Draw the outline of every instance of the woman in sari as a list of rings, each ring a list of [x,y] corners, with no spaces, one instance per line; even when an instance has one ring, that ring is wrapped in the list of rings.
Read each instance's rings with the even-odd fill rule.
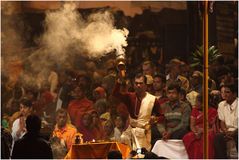
[[[202,159],[203,157],[203,121],[202,102],[202,96],[198,94],[196,102],[196,106],[192,109],[190,120],[190,124],[191,132],[187,133],[183,138],[183,141],[189,157],[191,159]],[[209,128],[208,132],[209,150],[209,157],[210,159],[214,158],[214,151],[213,144],[215,133],[215,131],[213,129],[216,119],[217,115],[217,112],[215,108],[209,107],[208,110],[208,116]]]
[[[87,112],[82,115],[80,125],[78,128],[79,131],[82,135],[83,133],[83,142],[89,142],[93,141],[102,140],[104,137],[104,132],[102,127],[99,123],[100,122],[98,117],[94,117],[96,116],[94,111],[92,112]],[[98,119],[98,124],[100,125],[96,125],[96,121]]]
[[[80,124],[78,128],[79,131],[82,135],[83,133],[83,142],[90,142],[94,140],[98,140],[98,131],[95,127],[93,123],[93,117],[91,112],[87,112],[82,115]]]

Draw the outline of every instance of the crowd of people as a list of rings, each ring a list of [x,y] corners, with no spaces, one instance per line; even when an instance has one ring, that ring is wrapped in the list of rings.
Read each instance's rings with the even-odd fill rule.
[[[117,69],[117,65],[115,59],[110,58],[105,61],[103,68],[98,68],[93,60],[85,62],[86,69],[82,70],[72,67],[58,69],[53,67],[47,71],[43,69],[37,73],[22,73],[14,84],[10,82],[8,75],[2,75],[2,99],[1,103],[2,107],[2,158],[51,158],[64,158],[71,147],[79,136],[81,142],[116,141],[127,144],[133,150],[144,148],[149,152],[157,140],[182,139],[190,159],[203,158],[203,115],[202,92],[203,76],[202,71],[191,68],[189,63],[176,58],[172,59],[166,64],[148,58],[137,64],[132,64],[130,60],[126,60],[126,76],[122,77]],[[235,141],[237,149],[238,123],[238,102],[237,93],[238,75],[234,73],[233,69],[238,67],[236,63],[227,64],[226,62],[220,63],[216,62],[209,67],[209,106],[208,110],[209,132],[209,158],[228,158],[227,141]],[[48,134],[44,141],[39,135],[43,131]],[[28,151],[25,147],[33,149]],[[30,77],[25,78],[26,74]]]

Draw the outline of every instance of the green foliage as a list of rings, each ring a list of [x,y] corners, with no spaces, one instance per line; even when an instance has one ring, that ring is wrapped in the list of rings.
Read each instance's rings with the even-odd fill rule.
[[[203,67],[203,62],[204,50],[203,46],[197,46],[197,49],[192,54],[191,61],[192,59],[191,67],[198,67],[202,69]],[[223,55],[219,53],[215,46],[211,46],[208,50],[208,63],[210,64],[214,62],[218,57],[222,56]]]

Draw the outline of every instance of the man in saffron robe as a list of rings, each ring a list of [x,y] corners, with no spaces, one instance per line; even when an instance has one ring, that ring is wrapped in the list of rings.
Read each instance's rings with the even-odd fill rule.
[[[70,149],[72,144],[74,143],[76,134],[77,133],[77,129],[71,124],[68,118],[68,113],[63,109],[58,109],[56,113],[56,123],[54,130],[52,134],[54,138],[55,136],[59,138],[65,142],[68,151]]]

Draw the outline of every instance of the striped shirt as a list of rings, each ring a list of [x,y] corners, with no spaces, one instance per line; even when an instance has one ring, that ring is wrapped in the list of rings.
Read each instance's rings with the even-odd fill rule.
[[[173,104],[173,105],[168,101],[161,106],[162,111],[164,115],[164,120],[162,123],[158,123],[157,126],[158,129],[161,134],[165,131],[167,131],[171,134],[176,131],[182,129],[188,129],[189,127],[191,110],[190,106],[186,103],[182,101],[179,101]]]

